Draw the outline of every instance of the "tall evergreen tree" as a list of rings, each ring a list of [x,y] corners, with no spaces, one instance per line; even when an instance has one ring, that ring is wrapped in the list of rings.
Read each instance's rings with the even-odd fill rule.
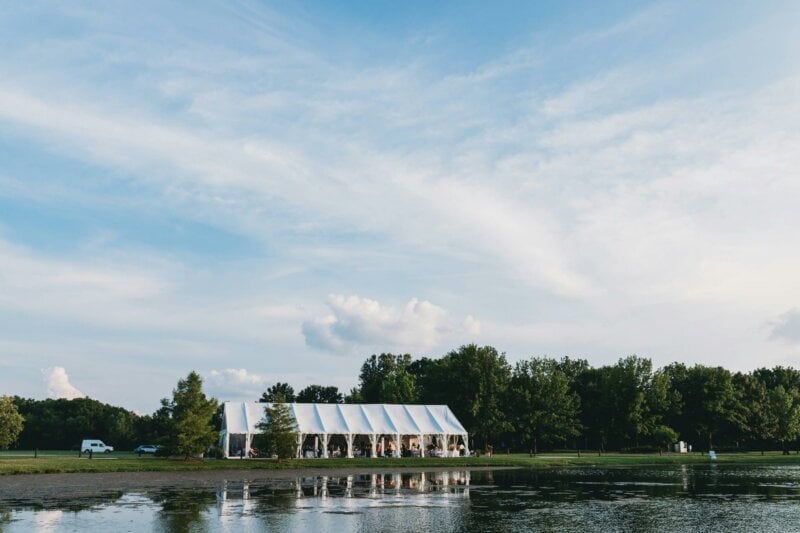
[[[265,407],[265,417],[256,426],[262,433],[261,439],[268,454],[275,455],[280,459],[290,458],[295,454],[296,422],[282,396],[278,393],[274,402]]]
[[[218,407],[217,401],[213,398],[207,398],[202,389],[202,378],[193,370],[186,378],[178,381],[177,387],[173,391],[173,399],[170,406],[171,415],[171,425],[169,439],[169,444],[172,452],[184,456],[186,460],[193,456],[199,455],[216,442],[218,435],[212,423],[212,419]]]

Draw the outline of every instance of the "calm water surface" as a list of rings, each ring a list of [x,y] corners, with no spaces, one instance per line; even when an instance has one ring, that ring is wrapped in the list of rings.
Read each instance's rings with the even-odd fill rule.
[[[78,499],[65,492],[40,499],[0,499],[0,532],[57,531],[301,531],[327,532],[354,531],[431,531],[800,531],[800,466],[706,465],[618,468],[569,468],[545,471],[513,470],[395,473],[330,477],[301,477],[293,479],[235,479],[214,482],[207,486],[170,486],[84,494]]]

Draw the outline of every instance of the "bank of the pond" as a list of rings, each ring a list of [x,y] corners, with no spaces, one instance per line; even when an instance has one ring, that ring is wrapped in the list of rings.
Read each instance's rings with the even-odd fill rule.
[[[534,457],[524,454],[497,454],[492,457],[445,458],[404,458],[306,459],[282,461],[262,460],[223,460],[187,461],[150,457],[138,457],[126,452],[120,452],[88,459],[69,452],[39,452],[35,459],[32,452],[0,452],[0,475],[21,474],[125,472],[180,472],[246,470],[266,470],[327,471],[334,469],[352,471],[365,468],[402,469],[506,467],[541,468],[572,466],[616,466],[701,463],[710,461],[708,456],[698,453],[653,455],[608,453],[603,455],[593,454],[545,454]],[[716,462],[800,464],[800,456],[772,452],[764,455],[757,453],[740,453],[718,454]]]
[[[353,475],[375,475],[397,470],[397,468],[361,468],[357,467],[339,468],[333,467],[327,468],[305,467],[288,469],[206,470],[118,472],[23,474],[5,477],[0,484],[0,504],[5,500],[26,501],[76,499],[83,497],[94,498],[121,491],[157,489],[161,487],[201,489],[218,486],[220,482],[254,482],[295,480],[299,478],[315,478],[319,477],[340,478]],[[415,472],[422,470],[429,473],[454,471],[451,467],[427,467],[423,469],[408,469]],[[513,467],[470,467],[470,471],[501,470]]]

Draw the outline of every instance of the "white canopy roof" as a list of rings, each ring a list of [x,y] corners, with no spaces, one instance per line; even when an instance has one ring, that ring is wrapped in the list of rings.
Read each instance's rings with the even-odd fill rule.
[[[430,434],[451,434],[466,435],[467,432],[447,405],[363,404],[331,404],[291,403],[287,404],[297,423],[299,432],[306,434],[399,434],[407,435]],[[265,408],[271,404],[252,402],[224,402],[223,430],[231,434],[259,433],[256,426],[265,416]]]

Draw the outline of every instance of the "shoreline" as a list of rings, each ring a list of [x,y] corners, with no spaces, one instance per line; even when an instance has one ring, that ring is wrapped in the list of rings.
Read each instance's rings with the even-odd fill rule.
[[[428,468],[412,467],[387,467],[315,468],[277,469],[249,469],[165,471],[115,472],[32,474],[3,476],[0,485],[0,508],[9,501],[15,505],[49,507],[60,507],[63,501],[77,502],[87,504],[94,503],[119,496],[120,492],[145,492],[179,488],[204,489],[217,488],[221,482],[254,483],[314,477],[342,478],[349,476],[371,475],[391,473],[415,472],[437,473],[435,472],[505,470],[522,468],[510,466],[466,466],[456,467],[433,466]]]
[[[127,455],[81,459],[58,452],[49,452],[36,459],[15,455],[0,456],[0,486],[9,484],[11,479],[23,476],[39,476],[56,475],[71,476],[105,474],[162,476],[168,479],[189,475],[272,477],[292,476],[298,473],[333,475],[343,472],[351,473],[364,471],[411,470],[425,471],[490,468],[524,468],[541,469],[576,466],[648,466],[676,464],[699,464],[711,462],[706,454],[678,454],[650,455],[609,453],[599,456],[595,454],[548,454],[536,456],[525,454],[496,455],[492,457],[443,458],[331,459],[303,459],[278,462],[267,460],[210,460],[185,462],[179,459],[138,458]],[[716,464],[800,464],[800,455],[783,455],[779,453],[730,453],[717,455]]]
[[[58,472],[22,472],[0,476],[0,508],[8,503],[45,508],[62,505],[66,502],[83,504],[117,498],[124,492],[146,492],[184,488],[188,490],[218,488],[221,482],[252,483],[319,477],[339,478],[351,476],[397,473],[510,470],[517,469],[543,470],[574,467],[627,468],[710,464],[706,455],[633,455],[611,454],[600,456],[553,455],[534,457],[519,454],[478,460],[465,458],[423,462],[391,459],[375,464],[371,461],[352,464],[341,460],[331,463],[320,463],[315,460],[306,460],[280,465],[273,463],[251,461],[187,463],[181,461],[152,459],[133,460],[129,459],[95,461],[92,465],[105,470],[83,471],[64,469]],[[728,465],[800,465],[800,456],[745,454],[725,454],[712,463]],[[7,465],[20,459],[4,461]],[[130,462],[139,468],[130,469]]]

